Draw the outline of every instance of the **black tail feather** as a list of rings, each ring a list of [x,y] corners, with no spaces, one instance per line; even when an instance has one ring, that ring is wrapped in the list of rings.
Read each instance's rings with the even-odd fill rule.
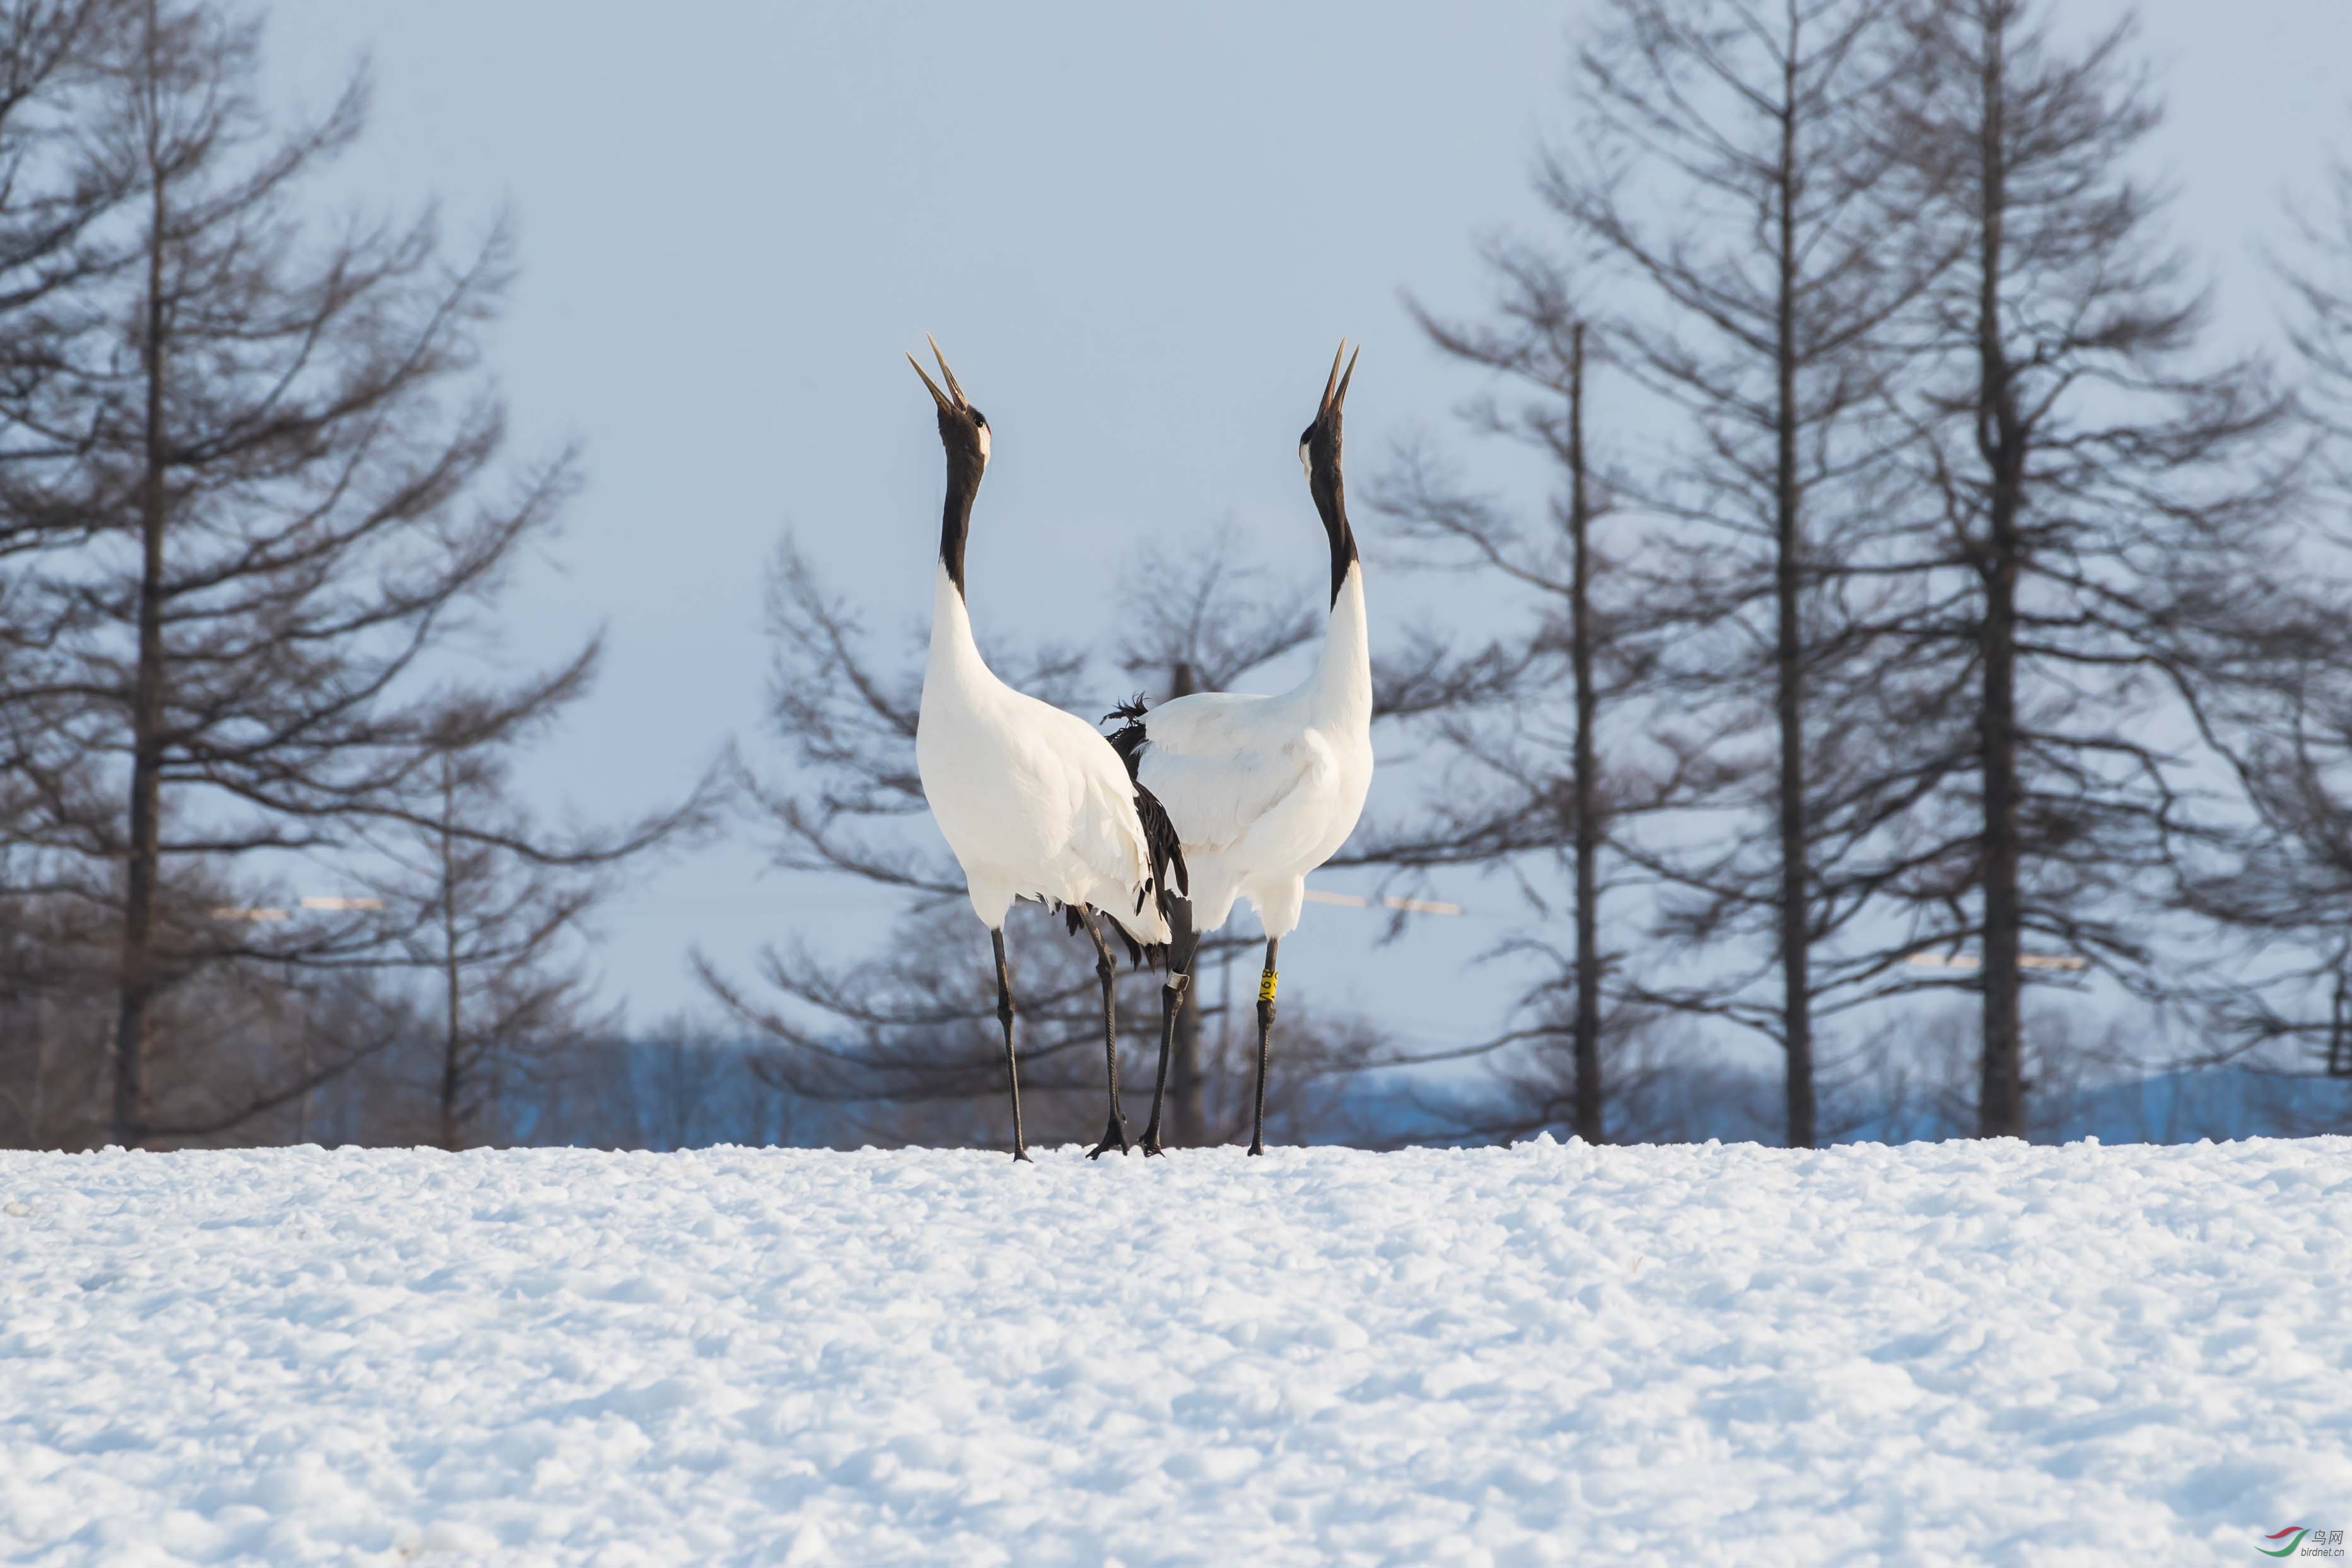
[[[1135,800],[1150,855],[1152,873],[1144,891],[1152,894],[1163,919],[1168,915],[1171,897],[1189,897],[1189,873],[1177,831],[1160,800],[1138,781]],[[1142,907],[1139,894],[1137,911]]]
[[[1118,921],[1112,920],[1112,931],[1128,950],[1131,967],[1140,967],[1150,956],[1157,967],[1158,960],[1155,956],[1162,950],[1158,945],[1148,946],[1139,944]],[[1083,935],[1085,931],[1084,906],[1064,905],[1063,912],[1067,931],[1072,936]]]
[[[1126,703],[1118,706],[1099,722],[1107,725],[1114,719],[1125,720],[1122,726],[1107,738],[1126,765],[1131,779],[1135,777],[1141,750],[1148,737],[1143,719],[1148,708],[1148,699],[1139,692]]]
[[[1173,899],[1189,896],[1189,874],[1178,833],[1160,801],[1139,781],[1139,766],[1149,738],[1145,719],[1149,701],[1139,693],[1105,716],[1103,724],[1117,718],[1125,722],[1107,738],[1124,764],[1135,789],[1135,803],[1145,837],[1151,869],[1144,888],[1139,891],[1135,911],[1140,914],[1146,897],[1151,897],[1163,920],[1170,919]],[[1162,944],[1149,948],[1156,967],[1166,950]]]

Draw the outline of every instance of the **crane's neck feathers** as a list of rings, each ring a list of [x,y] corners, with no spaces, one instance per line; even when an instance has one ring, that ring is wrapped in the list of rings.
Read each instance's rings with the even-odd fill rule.
[[[1330,555],[1330,601],[1336,610],[1350,567],[1360,561],[1357,546],[1346,512],[1338,433],[1316,431],[1302,444],[1302,459],[1306,464],[1311,494],[1327,534]]]
[[[998,685],[977,647],[968,608],[961,585],[951,575],[944,559],[935,573],[933,616],[925,679],[926,692],[934,688],[974,693]]]
[[[969,422],[953,418],[943,407],[938,419],[948,466],[939,559],[959,597],[964,592],[966,544],[972,507],[990,455],[991,434],[984,421]]]
[[[1351,558],[1342,572],[1328,619],[1323,649],[1309,684],[1313,693],[1312,705],[1318,719],[1358,729],[1370,724],[1372,700],[1368,619],[1361,564]]]
[[[1360,559],[1356,541],[1342,509],[1335,524],[1328,520],[1326,525],[1330,547],[1330,582],[1331,606],[1336,613],[1350,570],[1360,568]],[[1359,590],[1360,593],[1360,573],[1359,569]]]

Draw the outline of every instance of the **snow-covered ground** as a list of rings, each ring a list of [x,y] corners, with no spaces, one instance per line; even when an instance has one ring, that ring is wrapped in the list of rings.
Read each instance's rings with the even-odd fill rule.
[[[1219,1151],[1089,1163],[1066,1149],[1024,1170],[982,1154],[259,1153],[0,1157],[0,1558],[28,1563],[2247,1563],[2282,1526],[2352,1527],[2352,1139],[2178,1147],[1861,1146],[1802,1155],[1744,1146],[1403,1153]]]

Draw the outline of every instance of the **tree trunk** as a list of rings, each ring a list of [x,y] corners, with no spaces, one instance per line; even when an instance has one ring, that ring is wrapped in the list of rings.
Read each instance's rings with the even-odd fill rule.
[[[440,1147],[455,1153],[459,1147],[458,1105],[462,1083],[462,1046],[460,965],[455,905],[457,894],[454,851],[455,786],[454,759],[445,753],[443,760],[444,814],[440,837],[446,1014],[444,1057],[439,1092]]]
[[[1777,176],[1776,442],[1775,546],[1776,644],[1776,707],[1779,734],[1778,805],[1780,865],[1779,930],[1783,984],[1782,1021],[1785,1056],[1787,1141],[1790,1147],[1811,1147],[1817,1138],[1810,999],[1809,859],[1802,697],[1802,560],[1797,444],[1799,418],[1796,380],[1800,351],[1795,328],[1795,287],[1800,263],[1795,233],[1795,24],[1792,18],[1781,108],[1781,130]]]
[[[1990,20],[1984,60],[1979,155],[1982,184],[1978,346],[1980,374],[1979,442],[1991,478],[1988,500],[1989,557],[1982,564],[1987,593],[1980,643],[1983,669],[1983,936],[1980,977],[1983,1002],[1979,1135],[2022,1136],[2025,1130],[2024,1087],[2021,1069],[2020,863],[2016,699],[2016,598],[2021,550],[2018,524],[2021,505],[2025,440],[2001,334],[2000,293],[2005,201],[2004,65],[2000,18]]]
[[[2021,1060],[2021,956],[2015,695],[2015,584],[2013,514],[2005,531],[1999,500],[1994,507],[1994,559],[1990,576],[1982,639],[1983,677],[1984,932],[1982,946],[1983,1041],[1979,1134],[1985,1136],[2022,1136],[2025,1129]]]
[[[164,677],[162,621],[166,515],[166,459],[163,388],[163,253],[167,219],[163,176],[152,144],[157,130],[150,125],[151,227],[147,241],[147,290],[142,372],[144,382],[143,468],[139,500],[142,557],[137,614],[138,643],[131,706],[131,757],[118,1014],[113,1046],[112,1140],[128,1148],[143,1141],[148,1107],[144,1046],[146,1018],[156,986],[153,926],[160,864],[160,825]],[[151,14],[148,47],[154,44]]]
[[[1206,997],[1196,977],[1176,1019],[1172,1045],[1172,1126],[1167,1130],[1164,1140],[1169,1146],[1195,1146],[1204,1139],[1203,1080],[1201,1059],[1201,1011]],[[1191,663],[1179,659],[1173,667],[1169,695],[1171,700],[1193,694],[1197,685]]]
[[[1599,811],[1594,729],[1596,701],[1592,666],[1592,630],[1590,622],[1589,497],[1583,434],[1584,327],[1580,322],[1572,327],[1569,402],[1570,523],[1573,555],[1570,608],[1571,657],[1575,692],[1575,720],[1572,770],[1575,895],[1574,1133],[1588,1143],[1602,1142],[1604,1094],[1600,1051],[1601,1015],[1600,1000],[1601,962],[1597,932]]]

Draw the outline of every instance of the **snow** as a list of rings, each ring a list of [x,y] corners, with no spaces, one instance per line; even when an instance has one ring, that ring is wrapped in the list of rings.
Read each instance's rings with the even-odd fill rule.
[[[1546,1563],[1689,1559],[1751,1564],[2231,1563],[2280,1526],[2352,1527],[2352,1138],[2181,1147],[1947,1144],[1794,1153],[1736,1146],[1370,1153],[1184,1151],[1154,1162],[1045,1151],[1033,1169],[985,1154],[719,1150],[657,1155],[561,1151],[0,1155],[0,1558],[34,1563]]]

